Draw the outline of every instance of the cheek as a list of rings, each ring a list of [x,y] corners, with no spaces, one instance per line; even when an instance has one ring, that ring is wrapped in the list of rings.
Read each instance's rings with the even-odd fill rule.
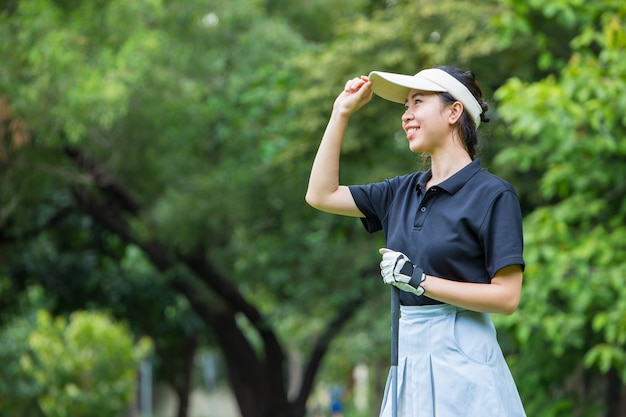
[[[416,113],[416,118],[423,121],[430,126],[434,125],[438,125],[445,121],[444,114],[441,109],[436,106],[429,106],[419,109]]]

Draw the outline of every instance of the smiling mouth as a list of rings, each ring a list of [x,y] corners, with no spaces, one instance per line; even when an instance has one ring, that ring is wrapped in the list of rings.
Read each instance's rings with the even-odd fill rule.
[[[417,131],[417,128],[413,127],[409,128],[408,128],[406,132],[408,133],[406,134],[410,134],[413,133]]]

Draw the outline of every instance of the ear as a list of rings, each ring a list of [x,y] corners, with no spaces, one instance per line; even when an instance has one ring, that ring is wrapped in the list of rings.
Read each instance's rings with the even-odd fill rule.
[[[461,116],[464,108],[462,103],[458,101],[456,101],[450,105],[449,108],[450,113],[449,114],[448,120],[451,125],[453,125],[457,123]]]

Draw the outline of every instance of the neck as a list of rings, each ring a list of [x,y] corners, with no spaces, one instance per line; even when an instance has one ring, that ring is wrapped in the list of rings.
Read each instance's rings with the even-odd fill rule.
[[[472,162],[471,158],[465,149],[458,149],[443,153],[439,153],[435,155],[431,155],[431,169],[432,175],[428,185],[440,183],[448,178]]]

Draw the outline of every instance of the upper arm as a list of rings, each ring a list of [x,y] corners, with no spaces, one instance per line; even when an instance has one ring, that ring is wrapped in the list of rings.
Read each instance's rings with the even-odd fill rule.
[[[354,217],[365,217],[364,215],[357,206],[349,187],[340,185],[333,193],[327,195],[322,199],[315,199],[307,193],[306,200],[308,204],[317,209],[325,212]]]

